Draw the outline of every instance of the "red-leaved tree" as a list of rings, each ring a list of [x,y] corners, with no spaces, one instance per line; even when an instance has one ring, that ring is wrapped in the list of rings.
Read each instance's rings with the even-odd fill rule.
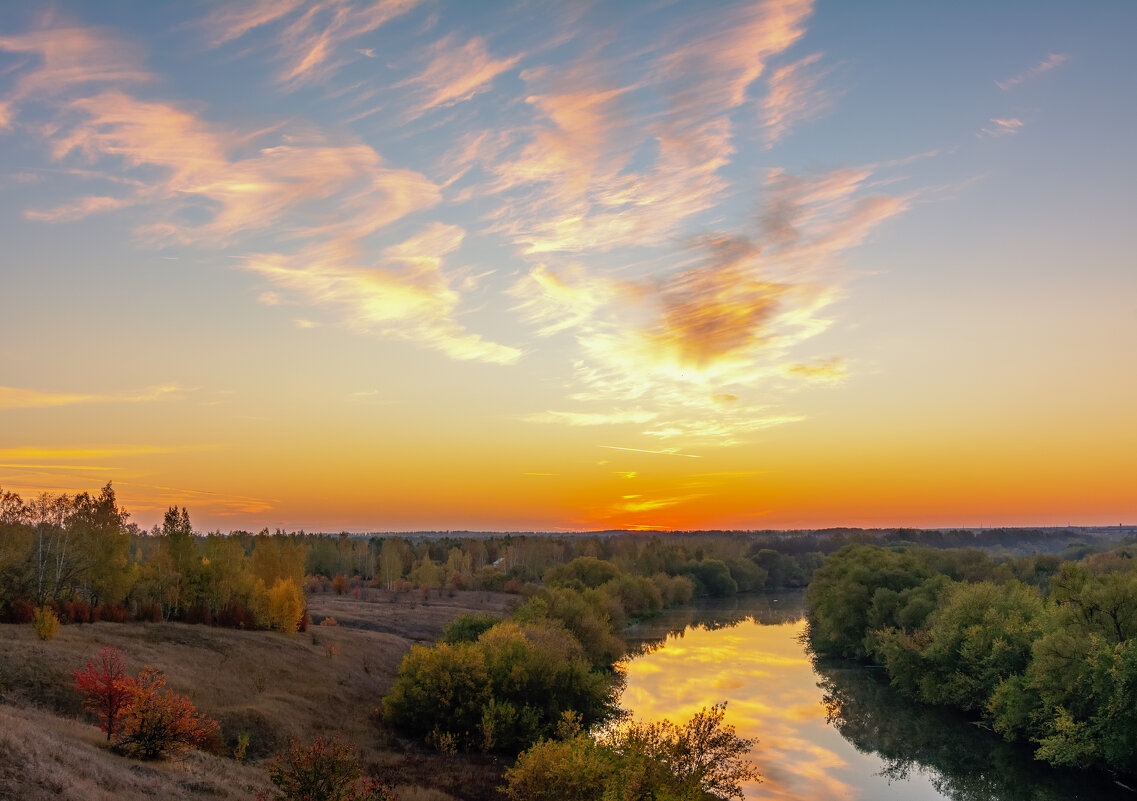
[[[126,675],[123,654],[117,649],[107,645],[95,659],[87,662],[85,672],[73,671],[77,689],[83,694],[84,707],[100,716],[100,726],[107,734],[108,743],[116,732],[116,726],[134,700],[133,680]]]

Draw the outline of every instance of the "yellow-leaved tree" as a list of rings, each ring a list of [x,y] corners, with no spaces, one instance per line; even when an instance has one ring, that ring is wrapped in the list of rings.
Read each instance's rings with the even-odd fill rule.
[[[298,631],[305,611],[305,603],[303,593],[292,578],[276,580],[273,586],[268,592],[268,623],[271,628],[287,633],[294,633]]]

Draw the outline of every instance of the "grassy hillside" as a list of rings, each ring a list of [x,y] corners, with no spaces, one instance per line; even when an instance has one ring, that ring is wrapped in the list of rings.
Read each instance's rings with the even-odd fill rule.
[[[263,763],[295,737],[306,742],[320,734],[337,734],[357,747],[366,769],[394,777],[403,799],[428,801],[491,796],[499,774],[492,760],[428,753],[396,738],[376,720],[379,701],[392,685],[400,659],[414,641],[433,641],[458,613],[504,613],[517,597],[479,592],[390,594],[370,590],[361,597],[316,594],[309,603],[314,621],[334,616],[339,626],[312,626],[308,632],[291,636],[261,631],[241,631],[171,623],[105,623],[65,626],[51,642],[38,641],[31,626],[0,625],[0,752],[14,755],[0,770],[0,797],[41,798],[248,798],[266,781]],[[169,687],[192,698],[199,709],[220,722],[223,755],[230,755],[240,733],[249,732],[249,765],[198,753],[181,763],[139,763],[111,754],[81,708],[71,674],[107,644],[121,649],[132,672],[148,664],[167,673]]]

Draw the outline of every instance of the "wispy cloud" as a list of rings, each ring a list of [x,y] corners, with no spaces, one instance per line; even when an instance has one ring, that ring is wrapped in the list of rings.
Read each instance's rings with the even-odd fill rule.
[[[211,516],[228,517],[255,515],[272,510],[280,503],[279,499],[252,496],[134,481],[116,481],[116,487],[126,487],[127,491],[121,494],[124,501],[133,512],[161,512],[172,506],[190,505],[196,513],[205,513]]]
[[[749,87],[762,75],[768,61],[799,41],[813,6],[806,0],[769,0],[697,18],[692,24],[674,32],[632,66],[596,47],[565,68],[530,68],[521,73],[536,122],[521,131],[521,150],[486,166],[498,179],[482,191],[507,193],[508,202],[499,207],[495,230],[508,236],[528,254],[614,250],[620,247],[656,245],[696,216],[720,203],[731,187],[720,171],[733,157],[731,112],[748,101]]]
[[[982,128],[978,136],[983,137],[998,137],[1016,134],[1023,126],[1023,122],[1016,118],[1008,118],[1004,119],[996,118],[991,118],[990,122],[990,126]]]
[[[548,411],[528,415],[523,418],[527,422],[576,426],[590,426],[646,423],[656,418],[659,413],[643,410],[616,410],[608,412],[580,412]]]
[[[198,111],[172,102],[139,99],[120,86],[147,76],[116,56],[107,38],[68,29],[61,34],[62,43],[76,42],[77,52],[62,57],[52,35],[0,38],[0,47],[17,50],[40,48],[47,66],[29,66],[16,86],[32,87],[100,83],[119,84],[57,98],[60,122],[46,130],[51,156],[61,162],[84,161],[120,175],[117,194],[84,197],[53,207],[24,210],[26,218],[40,222],[63,222],[126,206],[144,207],[145,219],[135,230],[138,241],[151,245],[183,244],[215,248],[229,246],[272,228],[287,250],[242,258],[243,265],[274,282],[260,297],[273,305],[289,299],[338,311],[344,324],[355,330],[414,341],[457,358],[507,363],[517,360],[521,351],[469,334],[455,318],[464,292],[477,286],[466,274],[453,282],[440,263],[460,245],[463,233],[457,226],[432,225],[418,236],[376,253],[363,240],[412,213],[438,205],[442,190],[419,171],[392,167],[369,145],[329,135],[305,125],[286,132],[277,124],[246,133],[205,119]],[[365,8],[334,2],[310,6],[284,33],[299,42],[314,34],[317,18],[328,16],[318,38],[329,43],[373,29],[412,4],[388,2]],[[248,31],[287,17],[293,6],[260,5],[239,9],[219,8],[207,22],[213,44],[233,41]],[[454,102],[479,88],[483,80],[460,87],[446,81],[459,75],[439,67],[421,80],[431,102]],[[322,69],[314,41],[304,72]],[[313,322],[300,317],[297,326],[312,327]],[[504,62],[484,62],[490,72]],[[485,53],[477,42],[467,53]],[[268,136],[277,141],[254,147]]]
[[[814,118],[831,106],[831,99],[820,87],[820,83],[829,73],[825,70],[819,70],[816,66],[823,54],[815,53],[800,60],[779,68],[772,73],[768,81],[768,91],[762,101],[762,105],[767,142],[772,146],[789,133],[793,126]]]
[[[518,349],[486,340],[465,330],[454,318],[461,298],[450,275],[443,268],[443,261],[460,247],[465,232],[459,227],[435,222],[411,239],[385,249],[379,264],[362,266],[357,260],[359,253],[355,247],[340,241],[312,246],[293,256],[281,254],[252,255],[245,259],[242,266],[270,280],[278,290],[288,292],[304,303],[320,306],[338,314],[344,325],[358,331],[412,341],[461,360],[478,360],[508,365],[520,357]]]
[[[831,321],[823,313],[841,294],[835,258],[862,242],[878,225],[907,208],[909,198],[880,194],[877,173],[886,166],[869,166],[801,176],[771,169],[764,186],[765,203],[755,231],[749,236],[718,234],[694,238],[683,253],[684,266],[665,276],[615,280],[576,265],[559,271],[540,263],[517,281],[512,291],[521,301],[517,310],[545,336],[570,331],[582,349],[575,365],[579,387],[572,397],[582,403],[655,413],[643,435],[655,438],[723,445],[740,443],[761,430],[802,420],[801,416],[753,401],[756,392],[798,365],[797,377],[836,379],[842,367],[838,362],[808,367],[792,359],[793,347],[825,331]]]
[[[673,110],[690,121],[701,116],[718,115],[722,109],[738,107],[746,101],[748,89],[762,75],[770,58],[787,50],[805,34],[805,24],[813,9],[812,0],[767,0],[739,7],[726,14],[700,17],[694,21],[693,29],[685,31],[683,42],[662,56],[660,64],[670,90]]]
[[[459,46],[456,35],[448,35],[434,44],[429,51],[430,61],[424,70],[406,83],[417,88],[420,99],[418,105],[409,111],[409,116],[417,116],[433,109],[465,101],[490,88],[493,81],[497,76],[515,67],[521,55],[503,59],[495,59],[488,53],[485,41],[482,37],[473,37]]]
[[[278,60],[284,63],[277,75],[277,82],[288,89],[325,80],[335,74],[348,60],[343,50],[355,50],[349,43],[358,37],[376,30],[386,23],[409,12],[419,4],[419,0],[381,0],[372,3],[358,4],[342,0],[308,3],[263,0],[253,4],[233,6],[220,6],[199,23],[205,31],[208,45],[214,48],[239,39],[254,29],[271,25],[279,28],[273,33]]]
[[[639,496],[626,496],[616,507],[621,511],[634,513],[659,510],[676,506],[689,501],[704,497],[701,495],[685,495],[687,496],[646,498]]]
[[[1064,64],[1069,58],[1067,54],[1059,54],[1051,53],[1036,65],[1011,78],[1001,81],[996,81],[996,85],[1002,90],[1007,91],[1027,81]]]
[[[570,388],[566,401],[537,408],[527,421],[569,426],[634,425],[642,442],[730,445],[801,418],[771,395],[796,380],[838,380],[843,365],[802,363],[794,348],[830,326],[829,308],[841,297],[840,257],[910,202],[901,192],[883,189],[898,164],[848,167],[801,175],[774,168],[760,173],[736,152],[754,146],[753,136],[736,136],[739,120],[762,119],[766,144],[781,141],[829,104],[821,53],[795,55],[814,7],[809,0],[775,0],[718,6],[714,13],[656,9],[661,28],[636,53],[618,45],[620,30],[577,41],[582,15],[555,36],[512,42],[509,52],[479,35],[419,27],[399,64],[387,58],[383,36],[363,37],[414,8],[414,0],[360,4],[334,0],[288,1],[214,7],[197,26],[209,48],[243,47],[241,58],[267,57],[281,87],[291,89],[328,79],[350,63],[352,76],[326,92],[354,109],[378,96],[395,113],[367,127],[396,130],[383,152],[347,128],[321,128],[299,119],[258,121],[245,127],[219,122],[204,105],[141,94],[134,84],[150,81],[137,52],[111,53],[105,33],[87,32],[78,56],[0,37],[0,48],[43,55],[14,74],[14,85],[58,85],[67,89],[43,96],[56,117],[42,129],[46,146],[59,166],[122,178],[78,197],[25,210],[25,217],[46,224],[129,207],[140,244],[229,250],[238,265],[256,276],[262,304],[295,306],[280,318],[304,329],[320,324],[418,344],[456,359],[511,365],[523,355],[496,326],[492,338],[473,323],[505,304],[539,337],[556,337]],[[495,238],[513,251],[492,267],[507,296],[491,296],[481,281],[487,270],[463,262]],[[507,113],[484,131],[469,127],[487,106]],[[17,91],[4,99],[18,118],[23,96]]]
[[[120,458],[205,450],[210,450],[212,446],[169,447],[161,446],[127,446],[80,448],[50,448],[31,446],[10,448],[0,448],[0,460],[26,462],[40,461],[116,459]]]
[[[0,51],[31,54],[32,64],[17,70],[13,88],[0,99],[0,129],[10,125],[18,107],[28,99],[40,101],[65,95],[71,91],[101,84],[140,84],[152,81],[154,77],[142,67],[142,59],[139,49],[103,28],[55,26],[22,34],[0,34]]]
[[[214,8],[205,19],[199,21],[196,25],[206,32],[208,47],[217,47],[241,37],[250,31],[278,20],[290,14],[301,5],[301,0],[250,0],[240,4],[229,4]]]
[[[99,213],[118,209],[133,205],[136,201],[130,198],[103,196],[89,196],[49,209],[29,209],[24,211],[24,217],[29,220],[41,222],[63,222],[77,220]]]
[[[815,362],[811,364],[789,364],[784,368],[784,372],[791,377],[801,378],[813,382],[840,382],[847,378],[849,373],[844,360],[839,358],[832,358]]]
[[[140,392],[130,393],[73,393],[45,392],[32,389],[0,386],[0,411],[22,408],[51,408],[83,404],[106,403],[133,403],[148,402],[180,397],[186,390],[175,384],[168,384],[149,388]]]
[[[412,211],[439,202],[438,188],[424,176],[409,170],[388,168],[374,149],[362,143],[333,143],[316,133],[282,137],[282,142],[242,157],[240,136],[172,104],[139,100],[115,89],[67,104],[83,116],[72,127],[59,132],[49,141],[56,160],[76,152],[91,161],[111,160],[150,178],[118,198],[102,199],[96,204],[70,204],[59,209],[31,211],[35,220],[74,220],[81,211],[94,212],[109,205],[145,202],[164,218],[139,230],[144,239],[187,243],[205,240],[224,245],[235,236],[277,225],[290,214],[289,234],[294,238],[332,233],[366,235]],[[189,208],[207,211],[206,220],[194,224],[178,221],[180,211]],[[330,205],[335,209],[334,217],[321,210]]]

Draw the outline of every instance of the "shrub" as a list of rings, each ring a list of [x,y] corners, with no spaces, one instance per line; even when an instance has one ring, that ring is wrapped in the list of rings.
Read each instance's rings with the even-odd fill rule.
[[[42,641],[49,641],[57,635],[60,629],[60,621],[55,611],[50,607],[45,605],[36,610],[33,620],[33,624],[37,635]]]
[[[453,644],[461,642],[476,642],[482,633],[491,628],[502,620],[499,616],[488,614],[471,614],[465,613],[458,616],[444,628],[441,638],[442,642]]]
[[[215,618],[215,623],[220,626],[241,629],[257,629],[257,620],[252,611],[239,601],[231,600],[221,608]]]
[[[27,624],[33,622],[37,612],[37,607],[29,600],[25,598],[18,598],[12,603],[11,610],[11,618],[13,623],[22,624]]]
[[[397,679],[390,693],[383,701],[385,721],[420,737],[425,737],[440,724],[452,731],[461,733],[466,741],[464,745],[476,746],[483,715],[483,707],[491,698],[485,655],[475,644],[463,643],[452,645],[443,643],[432,647],[413,645],[400,664]]]
[[[432,647],[413,646],[400,665],[396,682],[384,701],[386,721],[441,747],[516,753],[539,739],[553,735],[564,711],[574,710],[586,726],[605,721],[615,714],[617,674],[593,670],[580,643],[555,621],[543,620],[530,623],[501,622],[482,634],[476,642],[440,643]]]
[[[123,605],[119,604],[115,605],[104,603],[98,609],[98,619],[103,621],[120,623],[125,622],[128,616],[128,611]]]
[[[62,620],[68,623],[75,624],[92,622],[92,611],[90,605],[84,601],[80,600],[71,600],[62,603]]]
[[[604,732],[598,739],[581,733],[564,740],[547,740],[538,743],[520,756],[515,765],[506,772],[505,796],[516,801],[599,801],[611,798],[648,798],[678,801],[710,801],[714,799],[743,799],[742,782],[760,780],[754,766],[745,758],[755,741],[737,736],[732,726],[723,724],[725,705],[718,704],[700,711],[683,726],[666,721],[651,724],[627,723]]]
[[[131,697],[130,706],[123,720],[122,737],[116,746],[125,753],[144,759],[154,759],[164,755],[177,756],[194,747],[202,746],[215,736],[218,730],[217,723],[199,712],[188,698],[168,690],[161,692],[166,683],[164,674],[145,666],[136,679],[128,680]]]
[[[233,759],[239,763],[243,763],[247,757],[248,748],[251,740],[251,733],[247,731],[239,733],[237,741],[233,749]]]
[[[391,785],[362,777],[358,760],[351,749],[336,738],[317,738],[311,746],[305,747],[292,740],[287,753],[276,758],[270,765],[270,779],[277,790],[276,798],[280,801],[397,801]],[[263,793],[258,795],[258,801],[267,801],[269,797]]]
[[[151,602],[141,604],[137,617],[140,621],[156,623],[162,621],[162,613],[161,606],[157,603]]]

